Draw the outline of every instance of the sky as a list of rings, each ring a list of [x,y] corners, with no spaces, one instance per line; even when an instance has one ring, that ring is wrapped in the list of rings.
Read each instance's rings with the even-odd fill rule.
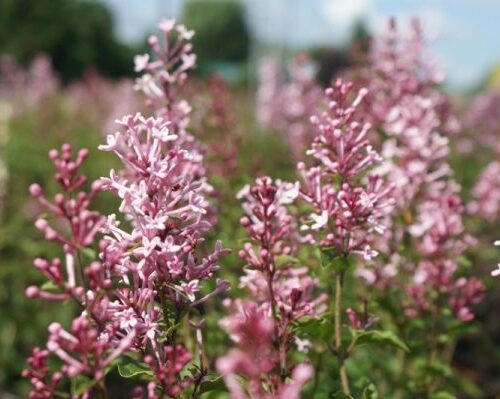
[[[330,43],[340,46],[349,36],[350,29],[357,20],[364,20],[372,32],[380,31],[388,17],[395,16],[402,26],[413,16],[420,16],[431,47],[436,54],[451,86],[463,88],[474,84],[484,77],[491,67],[500,62],[500,0],[241,0],[247,7],[247,19],[253,35],[259,39],[272,42],[287,47],[301,47]],[[154,31],[156,23],[163,17],[174,17],[179,15],[182,7],[183,0],[99,0],[109,6],[115,17],[118,35],[125,41],[136,42],[144,38],[146,34]]]

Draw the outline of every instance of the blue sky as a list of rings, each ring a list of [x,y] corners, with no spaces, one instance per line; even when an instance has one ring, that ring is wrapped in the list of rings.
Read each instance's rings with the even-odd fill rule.
[[[349,29],[356,20],[363,18],[373,31],[378,31],[388,16],[394,16],[403,22],[416,15],[422,19],[432,46],[446,73],[448,82],[453,86],[464,87],[475,83],[495,64],[500,61],[500,0],[242,0],[247,6],[249,24],[253,32],[258,38],[293,47],[330,43],[341,44],[347,37]],[[163,16],[177,16],[182,8],[183,0],[100,0],[111,8],[115,16],[118,34],[125,40],[133,42],[142,39],[146,33],[154,30],[155,25]]]

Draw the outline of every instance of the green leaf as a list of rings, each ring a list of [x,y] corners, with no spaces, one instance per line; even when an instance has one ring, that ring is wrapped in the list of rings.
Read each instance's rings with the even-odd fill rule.
[[[351,395],[347,395],[345,394],[341,391],[337,391],[337,392],[333,394],[331,398],[334,399],[353,399],[355,398]]]
[[[213,375],[207,375],[203,380],[200,385],[199,392],[201,394],[213,391],[222,391],[226,392],[227,390],[223,379],[221,376]]]
[[[362,399],[378,399],[378,394],[374,385],[372,384],[371,384],[365,388],[363,392]]]
[[[97,382],[97,381],[90,378],[84,375],[78,375],[71,379],[71,391],[73,396],[79,396],[93,387]]]
[[[456,399],[456,397],[455,395],[445,391],[440,391],[430,395],[430,399]]]
[[[125,378],[133,378],[137,377],[149,379],[153,378],[153,373],[147,365],[129,357],[130,356],[125,356],[122,360],[122,362],[118,364],[118,371],[120,375]]]
[[[425,369],[427,370],[425,371],[435,377],[449,377],[453,375],[453,371],[449,365],[441,361],[435,360],[430,365],[426,365]]]
[[[57,293],[61,292],[61,288],[52,281],[50,280],[46,282],[39,288],[43,291],[55,293]]]
[[[96,260],[97,255],[95,250],[91,248],[82,248],[81,251],[82,253],[85,257],[86,258],[92,261]]]
[[[280,268],[287,265],[294,264],[298,264],[299,262],[300,261],[296,258],[288,255],[281,255],[277,257],[275,261],[275,264],[277,268]]]
[[[327,315],[324,315],[324,317],[304,317],[299,320],[294,326],[294,332],[299,336],[305,335],[310,337],[314,339],[318,339],[324,341],[328,341],[332,335],[334,330],[333,325]]]
[[[355,347],[367,344],[389,345],[403,350],[409,352],[408,346],[402,341],[391,331],[384,331],[376,330],[362,331],[360,332],[356,330],[351,329],[351,333],[353,336],[353,346]]]
[[[353,260],[348,255],[342,254],[337,251],[333,248],[319,248],[319,254],[321,262],[322,267],[327,268],[332,268],[337,272],[342,273],[346,271],[350,266]]]

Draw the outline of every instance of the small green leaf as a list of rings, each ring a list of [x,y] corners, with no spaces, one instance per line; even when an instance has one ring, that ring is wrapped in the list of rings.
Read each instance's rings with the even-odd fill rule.
[[[226,392],[227,390],[223,379],[221,376],[213,375],[207,375],[203,380],[200,385],[199,392],[201,394],[213,391],[222,391]]]
[[[430,399],[456,399],[456,397],[455,395],[445,391],[440,391],[430,395]]]
[[[337,272],[342,273],[346,271],[350,267],[351,263],[351,259],[348,255],[342,254],[337,251],[333,248],[319,248],[319,254],[321,262],[322,267],[327,268],[332,268]]]
[[[294,326],[294,332],[299,336],[305,335],[314,339],[319,339],[323,341],[328,341],[332,335],[334,330],[332,322],[327,318],[327,314],[322,317],[304,317],[299,320]]]
[[[408,346],[402,341],[391,331],[383,331],[377,330],[361,331],[361,332],[351,329],[351,333],[353,336],[353,346],[355,347],[360,346],[366,344],[374,344],[387,345],[395,347],[403,350],[409,352]]]
[[[61,288],[52,281],[50,280],[46,282],[39,288],[43,291],[55,293],[57,293],[61,292]]]
[[[90,248],[82,248],[81,251],[84,256],[91,261],[96,260],[96,252],[94,249]]]
[[[337,392],[333,394],[331,398],[334,399],[353,399],[355,398],[351,395],[347,395],[345,394],[341,391],[337,391]]]
[[[294,264],[298,264],[299,262],[300,261],[296,258],[288,255],[281,255],[277,257],[275,261],[275,264],[277,268],[280,268],[284,266]]]
[[[97,382],[97,381],[90,378],[84,375],[78,375],[71,379],[71,391],[73,396],[79,396],[81,395],[93,387]]]
[[[374,385],[372,384],[371,384],[365,388],[363,392],[362,399],[378,399],[378,394]]]
[[[125,356],[120,364],[118,364],[118,371],[120,375],[125,378],[130,378],[139,377],[149,379],[153,378],[153,373],[147,365],[136,360],[128,356]]]

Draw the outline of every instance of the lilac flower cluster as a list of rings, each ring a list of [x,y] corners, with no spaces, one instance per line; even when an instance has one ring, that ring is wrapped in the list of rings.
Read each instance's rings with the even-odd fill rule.
[[[370,170],[382,160],[370,143],[367,137],[371,127],[369,123],[364,123],[357,120],[357,112],[359,105],[367,93],[367,89],[361,89],[352,99],[353,91],[352,84],[339,79],[333,88],[327,89],[328,110],[319,115],[314,116],[311,120],[316,130],[317,134],[307,154],[316,160],[316,165],[307,169],[303,162],[298,163],[298,169],[303,178],[301,193],[302,198],[313,207],[314,211],[307,218],[300,230],[313,232],[309,237],[310,242],[316,242],[324,248],[333,248],[339,254],[361,253],[366,260],[370,260],[378,254],[372,247],[373,233],[383,233],[385,220],[393,208],[394,202],[390,194],[392,186]]]
[[[245,275],[240,278],[240,286],[250,293],[252,300],[226,300],[226,306],[234,312],[220,323],[238,346],[217,361],[217,367],[224,378],[233,398],[248,398],[252,397],[271,398],[298,398],[303,385],[312,375],[312,367],[306,363],[289,365],[289,353],[294,342],[300,351],[307,351],[310,343],[295,334],[293,327],[302,317],[320,315],[326,311],[326,295],[315,296],[314,291],[319,281],[311,278],[306,267],[293,267],[293,257],[296,247],[297,232],[291,216],[286,209],[299,195],[298,183],[287,183],[278,180],[274,182],[268,177],[258,178],[254,186],[245,186],[238,196],[245,200],[243,207],[246,214],[240,222],[250,235],[251,241],[246,243],[238,255],[248,263]],[[238,382],[237,374],[245,376],[246,388]]]
[[[318,112],[322,97],[322,88],[315,82],[316,66],[312,60],[304,53],[296,57],[287,67],[288,80],[282,75],[278,63],[270,58],[263,61],[260,66],[259,72],[260,83],[257,95],[257,119],[263,126],[277,131],[284,136],[296,157],[300,157],[314,136],[309,127],[309,117]]]

